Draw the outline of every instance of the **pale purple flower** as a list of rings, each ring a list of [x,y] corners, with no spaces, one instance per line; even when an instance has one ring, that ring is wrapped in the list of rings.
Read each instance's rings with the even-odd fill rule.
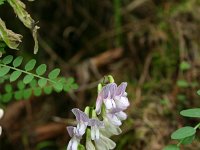
[[[75,109],[72,109],[72,111],[74,114],[76,118],[77,123],[76,134],[78,136],[82,136],[84,134],[90,119],[89,118],[86,114],[77,108],[73,108]]]
[[[127,114],[122,111],[120,110],[122,109],[112,109],[111,111],[107,110],[106,109],[106,113],[107,111],[106,116],[114,125],[119,126],[123,123],[120,121],[126,120],[127,116]]]
[[[120,110],[124,110],[127,109],[127,108],[130,104],[127,97],[127,93],[125,92],[127,85],[127,83],[126,82],[122,82],[117,88],[115,94],[115,96],[114,97],[117,108],[122,109]]]
[[[71,138],[71,140],[70,140],[68,145],[67,150],[77,150],[77,148],[83,135],[84,134],[90,119],[89,118],[86,114],[77,108],[73,108],[75,109],[72,109],[72,111],[74,114],[76,118],[77,123],[77,127],[69,126],[68,125],[67,130]]]
[[[111,84],[108,84],[105,86],[103,88],[99,93],[96,101],[96,110],[97,114],[100,114],[101,112],[101,107],[103,102],[107,102],[106,103],[109,107],[109,102],[112,106],[112,103],[115,105],[113,101],[113,99],[114,93],[117,87],[118,86],[114,83],[109,83]],[[104,101],[107,100],[108,100],[108,102]]]
[[[0,108],[0,120],[2,118],[4,113],[3,109]],[[0,136],[2,133],[2,127],[0,125]]]
[[[99,92],[96,104],[96,110],[97,114],[100,114],[102,105],[104,102],[106,109],[106,116],[114,125],[119,126],[122,124],[121,121],[126,119],[127,117],[127,115],[122,111],[125,110],[130,105],[127,97],[127,93],[125,92],[127,84],[126,82],[122,82],[117,88],[117,85],[115,83],[111,83],[104,86],[102,90]]]
[[[97,114],[100,114],[101,110],[102,103],[104,103],[106,107],[106,109],[112,111],[112,109],[115,109],[124,110],[130,105],[127,97],[127,93],[125,91],[127,84],[126,82],[122,82],[117,88],[117,85],[115,83],[111,83],[104,86],[102,90],[99,92],[96,103],[96,110]]]
[[[71,139],[68,144],[67,149],[68,150],[77,150],[78,146],[79,142],[80,144],[81,137],[77,135],[77,128],[72,126],[68,126],[67,129],[68,132],[71,138]]]
[[[91,126],[91,139],[94,140],[98,140],[100,136],[100,130],[99,132],[100,128],[104,128],[104,124],[103,121],[99,121],[98,119],[90,119],[89,124],[87,125]]]

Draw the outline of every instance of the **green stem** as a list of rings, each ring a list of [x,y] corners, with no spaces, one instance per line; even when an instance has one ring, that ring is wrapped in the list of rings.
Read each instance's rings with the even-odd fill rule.
[[[194,128],[195,130],[200,127],[200,123],[198,123]]]
[[[54,85],[56,82],[52,80],[38,75],[25,71],[11,66],[3,64],[0,64],[0,66],[7,67],[13,70],[22,72],[22,73],[31,75],[37,78],[43,79],[47,79],[46,80],[53,83]]]

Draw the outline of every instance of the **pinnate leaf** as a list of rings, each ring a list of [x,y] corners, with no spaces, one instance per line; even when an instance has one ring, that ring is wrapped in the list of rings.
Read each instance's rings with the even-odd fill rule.
[[[10,70],[11,69],[7,66],[3,66],[5,67],[1,67],[0,70],[0,77],[2,77],[6,75]]]
[[[35,96],[40,96],[42,93],[42,89],[39,87],[35,88],[34,87],[33,92]]]
[[[6,84],[5,86],[5,90],[7,93],[12,92],[12,88],[11,84]]]
[[[30,82],[30,86],[33,88],[37,86],[37,82],[36,79],[34,79]]]
[[[30,74],[29,74],[25,76],[23,80],[24,84],[28,84],[29,83],[33,80],[34,76]]]
[[[200,108],[191,108],[193,109],[182,110],[180,113],[182,116],[189,117],[200,118]]]
[[[21,64],[23,60],[23,57],[22,56],[18,56],[18,57],[14,59],[13,64],[14,67],[19,67]]]
[[[7,93],[2,96],[3,102],[9,102],[10,101],[12,97],[12,93]]]
[[[41,88],[45,86],[47,83],[47,79],[43,78],[38,80],[38,84]]]
[[[4,57],[2,61],[4,64],[8,64],[12,62],[13,58],[13,56],[11,55],[7,55],[9,56]]]
[[[32,94],[32,90],[31,89],[27,89],[23,91],[23,98],[25,99],[29,99]]]
[[[24,82],[23,82],[20,80],[17,85],[18,89],[22,90],[23,88],[24,90],[25,86]]]
[[[54,83],[53,86],[56,92],[61,92],[63,88],[63,84],[60,82],[56,82],[58,83]]]
[[[25,70],[28,71],[30,71],[35,67],[36,61],[35,59],[31,59],[25,66]]]
[[[16,91],[14,94],[15,99],[18,100],[22,99],[23,97],[23,90],[21,91]]]
[[[16,81],[22,73],[23,72],[21,72],[17,70],[13,72],[12,73],[10,77],[10,82]]]
[[[51,94],[52,90],[53,90],[51,86],[48,86],[44,87],[44,93],[47,94]]]
[[[38,66],[36,70],[36,72],[38,75],[42,75],[46,72],[46,68],[47,68],[45,64],[42,64]]]
[[[49,79],[56,79],[60,73],[60,69],[58,68],[57,68],[53,70],[49,73],[49,76],[48,74]]]
[[[185,127],[183,127],[178,129],[172,133],[171,138],[172,139],[178,140],[179,139],[183,139],[187,137],[189,137],[195,134],[196,132],[196,131],[193,127],[187,126]]]

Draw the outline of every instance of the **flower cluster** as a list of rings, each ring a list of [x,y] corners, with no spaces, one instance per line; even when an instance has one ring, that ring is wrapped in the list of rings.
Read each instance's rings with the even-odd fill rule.
[[[127,93],[125,92],[127,84],[127,83],[123,82],[118,86],[114,83],[110,83],[106,85],[99,91],[96,103],[96,107],[95,109],[87,107],[86,106],[85,112],[83,112],[77,108],[71,109],[74,114],[76,118],[77,123],[77,127],[69,126],[68,125],[67,130],[71,138],[68,145],[67,150],[75,150],[79,149],[79,145],[85,147],[79,143],[86,132],[86,142],[85,146],[87,150],[107,150],[114,149],[116,145],[115,142],[109,138],[113,135],[118,135],[121,133],[121,129],[119,127],[121,126],[123,119],[124,121],[127,117],[126,112],[122,112],[129,106],[129,102],[127,97]],[[102,118],[102,121],[99,120],[99,118]]]
[[[3,109],[0,108],[0,120],[2,118],[4,113]],[[0,136],[2,132],[2,127],[0,125]]]

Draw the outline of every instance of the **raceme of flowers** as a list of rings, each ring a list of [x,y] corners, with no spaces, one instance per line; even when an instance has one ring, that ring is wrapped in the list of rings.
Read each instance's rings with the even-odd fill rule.
[[[0,120],[2,118],[4,113],[3,109],[0,108]],[[0,125],[0,137],[2,133],[2,127]]]
[[[77,127],[69,126],[66,128],[71,138],[67,146],[67,150],[77,150],[81,149],[92,150],[108,150],[116,148],[116,143],[109,138],[113,135],[118,135],[122,132],[120,128],[122,121],[126,119],[128,115],[124,112],[130,104],[127,97],[127,93],[125,91],[127,86],[127,82],[122,82],[118,87],[116,83],[110,83],[104,86],[103,88],[99,89],[98,96],[96,102],[96,107],[95,109],[91,107],[86,107],[84,112],[77,108],[71,109],[76,118],[77,123]],[[81,139],[86,138],[85,144],[81,144],[81,140]],[[83,135],[86,134],[86,136]],[[98,86],[101,87],[103,86]]]

